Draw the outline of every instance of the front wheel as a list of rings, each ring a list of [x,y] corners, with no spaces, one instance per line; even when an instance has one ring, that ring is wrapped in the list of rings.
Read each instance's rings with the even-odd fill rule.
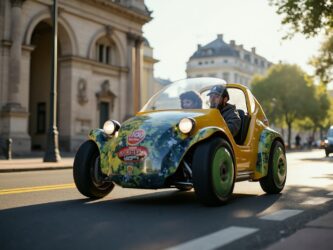
[[[100,165],[100,154],[96,144],[92,141],[85,141],[80,147],[74,159],[73,174],[75,184],[80,193],[90,198],[101,198],[105,196],[111,192],[115,185],[111,182],[104,182],[105,175],[101,172]]]
[[[193,183],[196,195],[200,202],[206,205],[213,206],[221,205],[227,203],[232,195],[235,179],[235,169],[232,150],[228,142],[222,138],[216,137],[199,144],[194,153],[193,160]]]
[[[272,146],[271,149],[269,159],[268,170],[268,174],[264,178],[260,179],[260,184],[263,190],[267,193],[272,194],[276,194],[281,192],[285,185],[286,180],[287,168],[287,164],[284,147],[282,143],[278,141],[275,141]]]

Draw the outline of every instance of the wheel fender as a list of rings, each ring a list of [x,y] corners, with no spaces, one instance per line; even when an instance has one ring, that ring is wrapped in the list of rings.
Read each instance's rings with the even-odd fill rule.
[[[260,135],[258,147],[258,152],[256,166],[255,172],[254,179],[257,180],[267,175],[268,171],[269,157],[273,142],[277,140],[281,141],[284,146],[283,140],[279,133],[271,129],[267,128],[265,128],[261,133]]]
[[[200,141],[204,140],[210,137],[214,134],[217,133],[221,133],[226,134],[226,132],[222,129],[218,127],[206,127],[198,131],[192,139],[189,144],[189,148]]]
[[[96,143],[97,146],[100,153],[100,155],[101,169],[104,174],[106,174],[109,172],[108,155],[109,147],[110,143],[106,143],[110,140],[110,137],[106,135],[102,129],[94,129],[92,130],[91,130],[88,137],[89,137],[89,139]]]

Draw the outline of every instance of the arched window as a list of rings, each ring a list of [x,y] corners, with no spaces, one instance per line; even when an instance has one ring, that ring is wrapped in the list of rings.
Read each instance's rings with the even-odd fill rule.
[[[115,44],[113,41],[106,37],[101,37],[96,43],[96,60],[101,63],[113,65],[117,65],[117,57],[118,59],[117,50]]]

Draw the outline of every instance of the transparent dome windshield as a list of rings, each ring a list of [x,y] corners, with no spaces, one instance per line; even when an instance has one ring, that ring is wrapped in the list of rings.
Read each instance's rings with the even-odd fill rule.
[[[225,86],[226,84],[225,80],[214,78],[192,78],[190,79],[186,79],[175,82],[169,85],[163,89],[151,98],[141,110],[140,112],[143,112],[157,110],[182,109],[206,109],[210,108],[209,96],[207,95],[209,91],[212,87],[217,85],[221,85]]]

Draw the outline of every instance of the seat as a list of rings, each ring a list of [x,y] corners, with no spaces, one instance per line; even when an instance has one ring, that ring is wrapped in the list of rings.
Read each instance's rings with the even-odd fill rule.
[[[245,141],[247,134],[250,122],[250,116],[244,112],[245,111],[241,109],[237,109],[238,112],[240,116],[241,120],[241,125],[239,131],[235,137],[235,142],[239,145],[243,145]]]

